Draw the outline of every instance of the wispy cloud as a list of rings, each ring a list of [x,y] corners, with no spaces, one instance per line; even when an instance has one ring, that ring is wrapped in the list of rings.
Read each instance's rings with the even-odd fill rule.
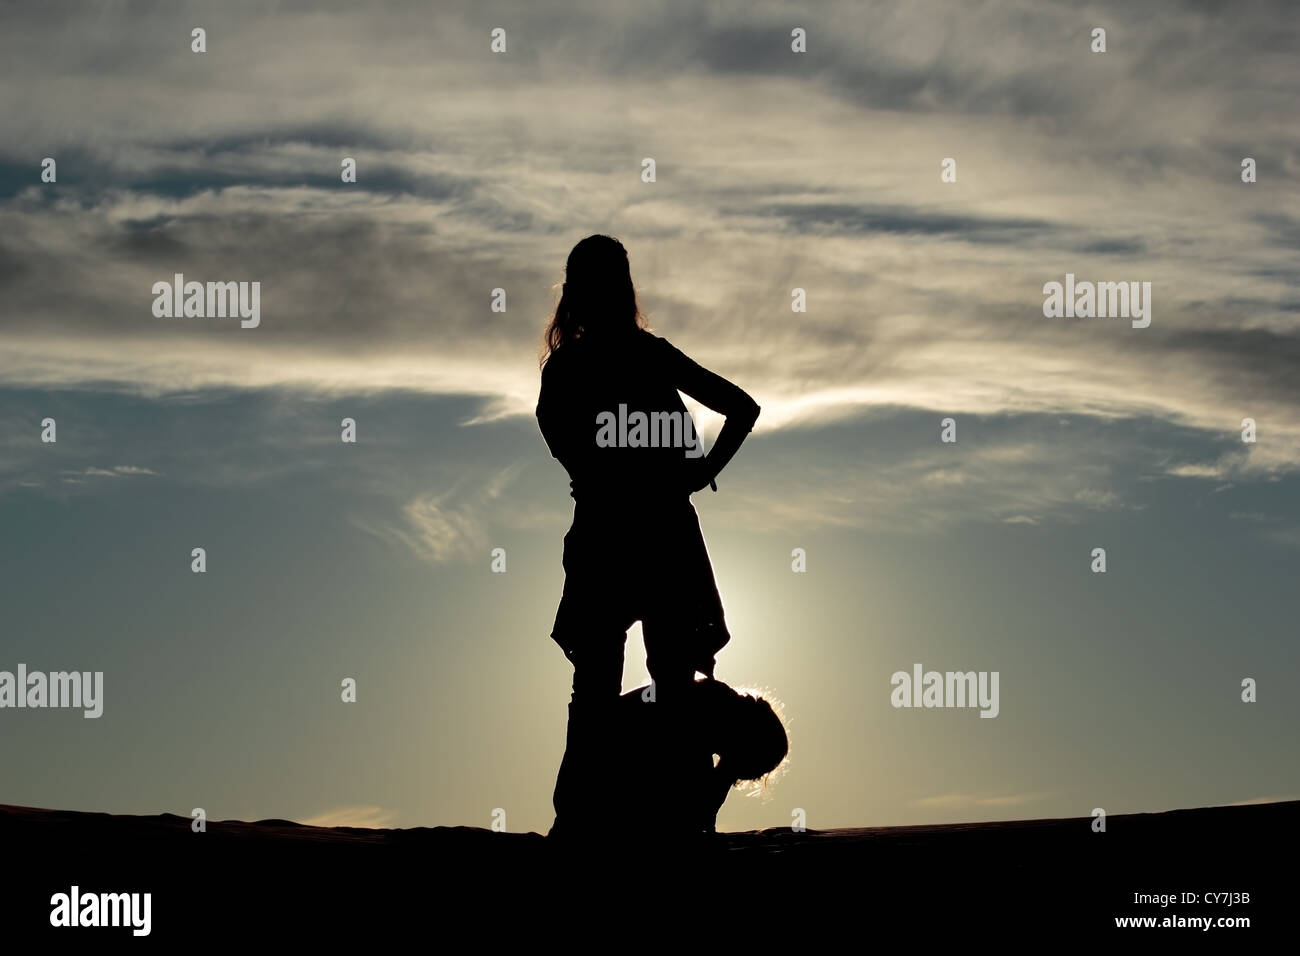
[[[299,821],[305,825],[323,827],[390,828],[397,822],[398,815],[395,811],[378,806],[368,805],[355,805],[334,808]]]
[[[1300,800],[1300,794],[1291,794],[1289,795],[1280,795],[1255,797],[1227,804],[1225,806],[1245,806],[1285,802]]]
[[[913,802],[918,807],[948,809],[965,808],[983,808],[1020,806],[1040,801],[1048,797],[1049,793],[1028,792],[1022,793],[997,795],[949,794],[924,797]]]
[[[476,481],[461,480],[448,490],[421,494],[406,502],[401,511],[401,522],[375,521],[355,516],[351,519],[354,525],[382,540],[402,546],[422,561],[444,563],[476,556],[486,557],[489,537],[489,513],[493,504],[519,473],[520,465],[510,465]]]
[[[211,387],[475,395],[484,401],[474,425],[531,413],[536,394],[535,346],[568,246],[590,230],[615,231],[627,241],[644,303],[665,335],[750,390],[765,408],[757,430],[811,430],[892,407],[983,415],[1070,414],[1158,421],[1219,438],[1247,413],[1260,421],[1260,443],[1237,460],[1174,463],[1170,478],[1261,477],[1300,470],[1294,253],[1300,213],[1277,188],[1297,178],[1289,20],[1279,4],[1233,13],[1161,3],[1102,60],[1086,53],[1087,34],[1067,8],[1007,2],[975,8],[878,5],[867,18],[854,3],[801,11],[813,37],[807,57],[789,55],[787,14],[778,7],[725,23],[688,6],[590,5],[562,22],[527,3],[506,3],[515,43],[509,57],[490,57],[474,10],[452,4],[432,27],[418,5],[393,2],[363,14],[344,4],[284,4],[255,18],[212,10],[213,50],[197,58],[163,20],[81,23],[14,11],[0,49],[16,72],[66,69],[79,83],[48,84],[0,109],[9,144],[41,142],[60,159],[60,183],[40,185],[26,147],[0,147],[0,291],[6,298],[0,381],[37,388],[113,387],[155,396]],[[1070,271],[1088,277],[1153,281],[1156,313],[1150,330],[1043,319],[1041,285]],[[150,312],[152,282],[172,276],[262,281],[263,326],[247,332],[207,320],[156,320]],[[384,40],[386,74],[339,88],[335,78]],[[78,53],[107,45],[152,67],[148,77]],[[1234,178],[1246,142],[1271,177],[1247,188]],[[413,523],[456,525],[437,500],[412,505]],[[1208,76],[1185,31],[1211,42],[1220,68]],[[265,118],[247,105],[270,95],[294,121]],[[636,176],[641,155],[657,156],[663,174],[651,185]],[[938,159],[957,153],[958,183],[939,184]],[[341,156],[359,159],[358,183],[338,181]],[[808,312],[789,312],[791,288],[808,292]],[[897,146],[888,156],[860,146],[883,135]],[[507,312],[489,311],[491,289],[508,291]],[[207,81],[210,68],[227,77],[218,96]],[[1101,4],[1121,24],[1127,8]],[[667,70],[680,79],[644,87]],[[426,57],[431,36],[446,56]]]
[[[89,467],[80,472],[71,474],[79,474],[88,477],[104,477],[113,478],[137,476],[149,476],[160,477],[160,473],[148,468],[118,465],[110,468]]]
[[[1207,478],[1221,479],[1228,474],[1229,469],[1224,461],[1206,464],[1182,464],[1168,468],[1166,474],[1176,477]]]

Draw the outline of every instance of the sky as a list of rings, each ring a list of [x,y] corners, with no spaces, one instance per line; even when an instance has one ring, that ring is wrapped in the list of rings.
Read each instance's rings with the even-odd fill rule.
[[[1280,3],[516,3],[0,3],[0,619],[0,669],[104,671],[104,712],[0,709],[0,802],[72,809],[387,826],[475,825],[546,831],[572,672],[549,634],[564,577],[559,556],[573,501],[535,423],[540,336],[572,245],[591,232],[620,237],[652,329],[752,394],[763,410],[752,436],[698,507],[733,635],[717,676],[780,701],[792,741],[788,766],[763,792],[728,799],[719,828],[844,827],[1120,813],[1300,797],[1295,586],[1300,567],[1300,79],[1300,16]],[[156,317],[152,287],[179,272],[188,280],[260,282],[260,320]],[[893,673],[923,669],[999,673],[1000,710],[892,707]],[[1045,283],[1077,280],[1151,282],[1151,321],[1044,316]],[[646,678],[637,628],[623,677],[629,690]],[[692,403],[707,442],[721,422]],[[610,790],[609,823],[634,827]],[[342,418],[356,420],[357,442],[340,441]]]

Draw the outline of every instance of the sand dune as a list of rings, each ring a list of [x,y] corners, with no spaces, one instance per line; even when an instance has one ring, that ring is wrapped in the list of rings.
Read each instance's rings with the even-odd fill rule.
[[[84,892],[151,892],[154,939],[379,939],[408,930],[442,942],[452,926],[470,930],[476,945],[528,936],[539,942],[589,929],[620,934],[679,932],[749,943],[788,932],[810,940],[845,928],[865,941],[901,933],[917,942],[966,933],[975,939],[1066,938],[1081,934],[1160,933],[1158,929],[1115,929],[1115,916],[1251,916],[1252,928],[1204,930],[1260,937],[1294,885],[1300,801],[1109,816],[1105,833],[1093,833],[1089,818],[792,832],[788,828],[718,835],[704,846],[675,847],[614,828],[596,854],[561,851],[537,833],[499,833],[468,827],[379,829],[307,827],[287,820],[210,821],[206,833],[193,833],[188,816],[136,816],[0,806],[0,847],[4,848],[0,929],[7,941],[36,933],[129,936],[127,928],[51,929],[51,896],[77,885]],[[1199,904],[1136,905],[1138,894],[1195,893]],[[1205,903],[1207,893],[1249,893],[1250,903]]]

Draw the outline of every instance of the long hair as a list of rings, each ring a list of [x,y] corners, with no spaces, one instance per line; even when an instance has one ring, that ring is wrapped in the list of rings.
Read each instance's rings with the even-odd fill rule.
[[[541,359],[542,364],[560,347],[583,336],[643,328],[647,326],[638,305],[627,253],[621,242],[610,236],[596,234],[584,238],[575,245],[567,258],[560,298],[544,332]]]

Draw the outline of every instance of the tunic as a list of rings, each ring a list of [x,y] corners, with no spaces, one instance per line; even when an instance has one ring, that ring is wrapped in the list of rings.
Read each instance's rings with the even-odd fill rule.
[[[620,640],[634,621],[642,621],[647,641],[671,641],[706,674],[711,674],[713,655],[729,641],[724,612],[696,511],[690,501],[688,443],[695,432],[678,390],[727,417],[757,415],[757,406],[744,391],[694,362],[663,338],[638,330],[626,333],[583,336],[560,347],[545,362],[536,414],[546,445],[568,472],[574,505],[573,523],[563,542],[564,587],[551,636],[568,655],[586,641]],[[609,446],[610,421],[634,421],[638,411],[657,424],[645,434],[628,427],[626,444]]]

